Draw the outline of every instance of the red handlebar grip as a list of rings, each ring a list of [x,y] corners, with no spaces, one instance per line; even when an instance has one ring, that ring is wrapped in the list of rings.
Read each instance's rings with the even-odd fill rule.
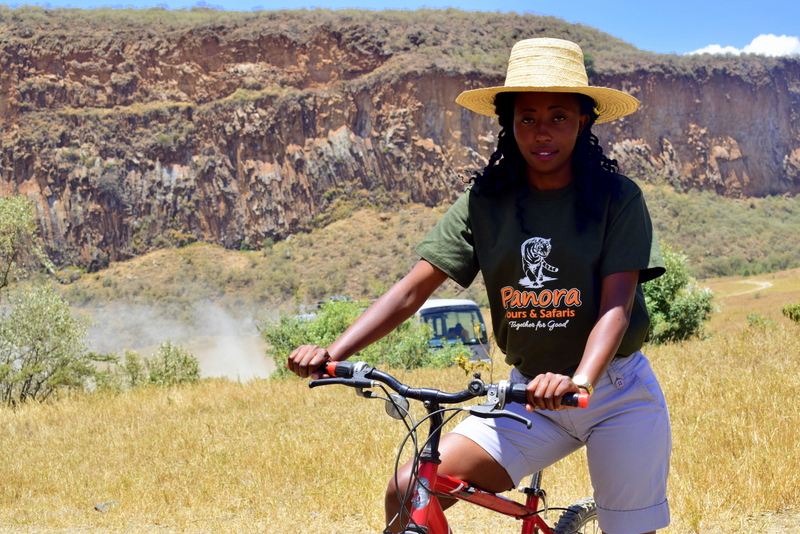
[[[343,378],[352,378],[354,373],[355,366],[354,362],[346,361],[328,361],[319,369],[323,369],[329,376]]]
[[[325,363],[323,367],[324,367],[325,373],[332,377],[336,377],[336,367],[338,363],[337,361],[329,361]]]
[[[585,392],[571,392],[565,394],[561,400],[561,405],[583,408],[587,408],[589,404],[589,394]],[[527,401],[526,384],[519,384],[513,384],[509,390],[506,402],[514,402],[526,405]]]

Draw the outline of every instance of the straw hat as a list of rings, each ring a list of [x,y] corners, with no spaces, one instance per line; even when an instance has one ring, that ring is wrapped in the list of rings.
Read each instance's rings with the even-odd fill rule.
[[[457,103],[480,114],[496,117],[494,102],[496,94],[503,92],[563,92],[584,94],[595,100],[595,111],[599,114],[596,123],[604,123],[632,113],[638,108],[639,102],[636,98],[626,93],[609,88],[589,86],[584,64],[584,56],[579,46],[569,41],[550,38],[536,38],[521,41],[515,44],[511,52],[504,86],[465,91],[456,99]]]

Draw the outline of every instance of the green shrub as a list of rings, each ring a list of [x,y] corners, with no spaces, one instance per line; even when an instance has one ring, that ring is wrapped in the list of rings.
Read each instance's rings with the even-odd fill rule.
[[[126,350],[122,359],[114,355],[105,355],[103,360],[109,364],[105,370],[96,372],[95,377],[95,384],[98,389],[120,391],[150,385],[169,386],[178,384],[195,382],[200,378],[199,364],[196,358],[183,348],[174,345],[168,340],[162,343],[150,359],[141,357],[136,351]]]
[[[752,328],[761,329],[770,328],[776,326],[776,323],[772,320],[764,317],[759,314],[751,314],[747,316],[748,326]]]
[[[781,309],[783,315],[791,320],[796,324],[800,324],[800,304],[786,304]]]
[[[645,297],[651,321],[649,336],[650,341],[657,344],[680,341],[701,335],[704,323],[708,320],[713,309],[712,303],[713,293],[707,289],[697,287],[696,283],[688,274],[688,260],[686,256],[672,250],[666,243],[662,243],[662,250],[666,268],[664,275],[643,285]]]
[[[122,375],[125,379],[126,383],[129,387],[136,387],[148,383],[150,376],[147,367],[147,360],[140,357],[138,353],[131,350],[126,350],[121,368]]]
[[[272,356],[276,364],[276,376],[285,376],[289,374],[286,368],[286,363],[291,352],[300,345],[309,344],[327,347],[361,314],[362,306],[356,302],[337,300],[324,302],[314,316],[282,316],[278,322],[266,320],[258,327],[262,336],[271,347]],[[455,347],[433,352],[428,345],[432,333],[429,325],[412,319],[406,321],[385,337],[350,358],[354,361],[364,361],[372,365],[408,369],[423,367],[444,367],[452,363],[454,357],[462,351]]]
[[[195,356],[179,346],[174,345],[168,340],[160,344],[152,359],[146,361],[146,365],[149,372],[149,383],[161,385],[172,385],[193,382],[199,379],[199,363]],[[134,368],[138,374],[139,367],[137,363],[126,358],[126,371],[131,372]]]

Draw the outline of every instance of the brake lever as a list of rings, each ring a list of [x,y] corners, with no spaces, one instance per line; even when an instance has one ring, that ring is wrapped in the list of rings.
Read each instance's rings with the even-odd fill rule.
[[[473,406],[468,409],[469,413],[478,417],[489,419],[494,418],[507,417],[523,424],[525,424],[526,428],[530,429],[532,425],[531,421],[520,415],[510,411],[500,409],[496,409],[496,403],[488,402],[477,406]]]

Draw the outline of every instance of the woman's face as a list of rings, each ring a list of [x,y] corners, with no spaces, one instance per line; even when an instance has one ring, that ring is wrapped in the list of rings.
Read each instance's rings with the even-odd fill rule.
[[[531,186],[537,189],[548,190],[557,189],[567,186],[573,179],[571,159],[579,131],[588,123],[589,116],[581,113],[578,99],[575,95],[564,93],[540,93],[522,92],[516,96],[514,106],[514,136],[520,151],[526,162],[528,181]]]

